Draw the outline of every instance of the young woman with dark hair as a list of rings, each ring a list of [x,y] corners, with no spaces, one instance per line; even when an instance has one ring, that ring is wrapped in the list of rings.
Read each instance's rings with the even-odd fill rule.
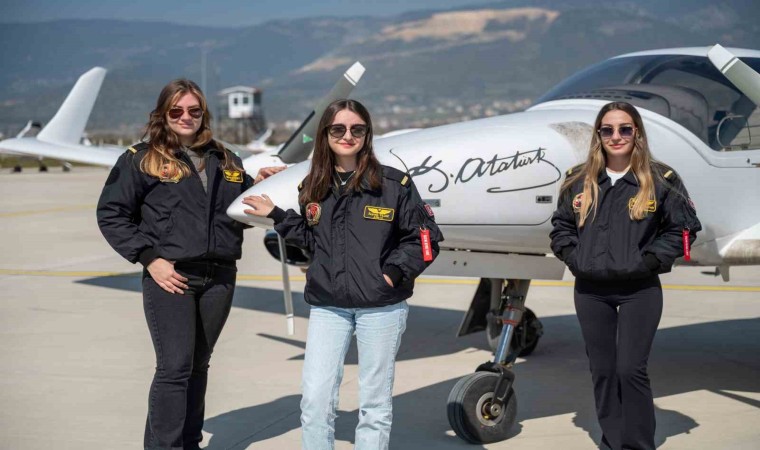
[[[360,410],[355,440],[355,449],[388,449],[392,418],[392,393],[396,356],[406,324],[408,308],[405,300],[412,295],[415,280],[438,253],[438,244],[443,238],[434,221],[432,209],[423,203],[409,175],[388,166],[381,166],[373,154],[371,118],[365,107],[355,100],[340,100],[331,104],[321,117],[310,171],[301,185],[299,197],[300,215],[294,211],[278,209],[266,195],[245,197],[244,203],[252,207],[246,213],[274,218],[276,231],[287,241],[310,251],[314,258],[308,269],[304,298],[311,307],[302,385],[303,395],[301,404],[302,442],[304,449],[334,449],[334,423],[345,355],[354,332],[358,338]]]
[[[603,106],[596,118],[589,153],[585,163],[570,170],[561,190],[558,207],[552,218],[551,246],[556,256],[565,262],[575,276],[574,302],[590,362],[598,420],[603,432],[602,444],[613,449],[654,449],[655,420],[653,399],[647,368],[649,354],[662,312],[663,296],[658,274],[669,272],[676,258],[687,254],[701,226],[685,187],[674,170],[652,159],[642,119],[635,107],[625,102],[614,102]]]

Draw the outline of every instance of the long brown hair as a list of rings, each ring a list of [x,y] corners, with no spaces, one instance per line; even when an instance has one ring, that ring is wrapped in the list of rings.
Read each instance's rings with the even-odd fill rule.
[[[646,216],[649,208],[649,202],[655,200],[655,191],[654,178],[652,166],[654,160],[651,155],[642,119],[635,107],[627,102],[614,102],[603,105],[596,118],[588,156],[586,161],[581,169],[567,177],[562,187],[562,191],[568,189],[580,178],[584,179],[580,211],[580,217],[579,226],[583,226],[593,207],[595,218],[597,210],[599,194],[598,175],[606,166],[606,156],[599,133],[603,117],[610,111],[619,110],[628,114],[632,119],[635,127],[634,146],[631,156],[630,167],[639,185],[639,189],[629,210],[629,217],[633,220],[641,220]]]
[[[202,120],[191,149],[201,152],[210,143],[223,152],[224,156],[222,167],[227,170],[242,170],[235,162],[231,153],[220,144],[213,140],[211,125],[212,118],[204,95],[196,83],[187,79],[175,79],[167,84],[162,90],[158,97],[155,109],[151,113],[142,140],[148,142],[149,148],[148,152],[141,162],[140,168],[144,173],[157,177],[169,177],[176,181],[193,173],[187,164],[175,156],[175,151],[181,148],[181,142],[176,133],[170,129],[167,120],[167,113],[182,96],[189,93],[196,97],[203,112]]]
[[[318,125],[314,151],[309,172],[305,180],[299,196],[299,202],[303,205],[308,203],[321,201],[330,189],[333,177],[334,167],[336,163],[335,155],[329,145],[328,128],[332,123],[337,113],[343,110],[348,110],[357,114],[365,123],[367,127],[367,133],[364,138],[364,145],[357,154],[357,166],[354,174],[346,189],[357,191],[362,188],[362,182],[375,191],[381,187],[381,170],[380,165],[374,154],[373,147],[373,129],[371,119],[368,111],[360,102],[350,99],[343,99],[332,102],[325,110]]]

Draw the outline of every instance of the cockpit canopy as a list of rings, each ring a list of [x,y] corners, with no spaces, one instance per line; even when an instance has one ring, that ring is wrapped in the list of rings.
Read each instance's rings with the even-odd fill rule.
[[[651,55],[635,55],[610,59],[590,67],[559,84],[539,99],[536,103],[564,99],[596,99],[612,101],[624,101],[667,117],[685,127],[714,150],[720,151],[760,149],[760,108],[734,87],[732,83],[719,72],[705,56],[655,54]],[[760,72],[760,58],[739,58],[756,71]]]

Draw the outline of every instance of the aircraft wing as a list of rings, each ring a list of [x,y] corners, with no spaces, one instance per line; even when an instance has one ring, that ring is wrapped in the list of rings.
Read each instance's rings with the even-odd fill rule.
[[[106,166],[113,166],[123,150],[111,147],[88,146],[80,144],[83,133],[106,73],[106,69],[99,67],[95,67],[84,74],[79,78],[55,115],[36,137],[19,137],[0,141],[0,152],[4,153],[37,157],[42,157],[64,161]]]
[[[0,153],[49,158],[62,161],[89,164],[110,167],[114,165],[121,154],[124,153],[125,149],[113,147],[102,147],[56,143],[50,143],[42,141],[35,137],[27,137],[23,138],[17,138],[0,141]]]

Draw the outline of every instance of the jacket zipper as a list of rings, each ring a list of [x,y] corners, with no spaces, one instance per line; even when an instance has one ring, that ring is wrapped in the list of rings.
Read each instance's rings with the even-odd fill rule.
[[[210,200],[208,192],[203,187],[202,181],[200,179],[200,175],[188,154],[183,149],[182,151],[181,157],[185,163],[187,163],[195,176],[196,182],[194,182],[203,194],[204,202],[204,210],[205,214],[204,221],[206,228],[206,255],[210,254],[211,235],[213,227],[210,221],[211,214],[210,207]],[[207,173],[207,190],[210,186]],[[208,166],[208,161],[203,169]]]

